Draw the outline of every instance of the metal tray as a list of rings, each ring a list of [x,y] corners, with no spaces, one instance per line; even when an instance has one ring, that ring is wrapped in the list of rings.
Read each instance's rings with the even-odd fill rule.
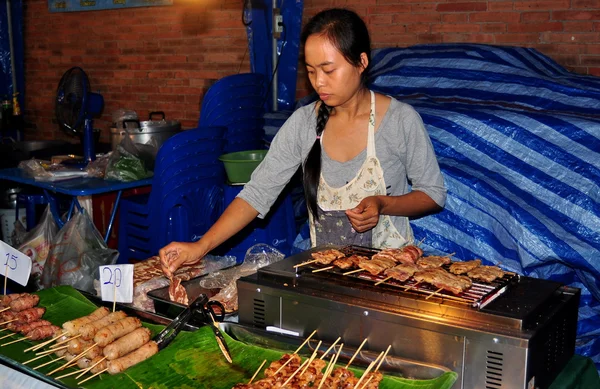
[[[169,297],[169,286],[160,288],[147,292],[148,297],[152,299],[154,304],[155,312],[170,318],[174,318],[187,307],[185,305],[171,301]],[[210,298],[218,293],[221,289],[208,289],[200,287],[199,283],[202,278],[207,276],[207,274],[193,278],[187,281],[183,281],[181,284],[186,290],[190,302],[192,301],[201,294],[205,294]],[[226,312],[225,319],[227,319],[237,315],[237,311],[230,312]]]

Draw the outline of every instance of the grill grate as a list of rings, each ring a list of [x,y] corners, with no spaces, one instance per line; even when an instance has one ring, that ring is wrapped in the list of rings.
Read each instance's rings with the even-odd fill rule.
[[[434,297],[472,306],[479,309],[483,308],[493,301],[505,291],[512,282],[518,280],[518,275],[514,273],[505,272],[504,277],[497,279],[490,283],[478,281],[473,281],[472,286],[463,292],[456,295],[450,292],[436,288],[434,286],[424,283],[419,283],[412,277],[403,282],[395,279],[389,279],[381,283],[386,277],[382,275],[373,275],[367,272],[362,272],[353,274],[343,275],[344,271],[336,267],[331,268],[314,274],[322,274],[326,272],[327,276],[332,276],[364,280],[369,281],[397,289],[401,293],[423,296],[427,299]],[[346,246],[338,249],[348,256],[353,255],[362,255],[370,258],[381,250],[360,246]],[[326,266],[315,263],[306,266],[301,272],[310,272],[332,266]],[[450,265],[445,265],[441,267],[448,271]]]

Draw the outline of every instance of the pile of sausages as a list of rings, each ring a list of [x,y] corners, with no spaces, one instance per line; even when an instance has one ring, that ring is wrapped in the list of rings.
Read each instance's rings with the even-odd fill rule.
[[[39,300],[39,296],[26,293],[20,293],[18,294],[9,294],[0,298],[0,310],[4,310],[0,315],[0,323],[6,323],[5,327],[9,330],[16,333],[20,333],[31,340],[39,340],[52,337],[61,329],[48,321],[41,319],[45,312],[45,308],[41,307],[37,307]]]
[[[72,360],[76,356],[86,351],[84,355],[77,360],[77,364],[82,370],[96,364],[91,370],[92,374],[106,370],[111,374],[117,374],[157,353],[158,349],[156,342],[150,340],[151,333],[147,328],[143,328],[139,318],[129,317],[122,311],[110,312],[105,306],[95,310],[92,314],[66,322],[61,326],[65,334],[63,339],[75,338],[67,342],[68,348],[56,352],[56,354],[68,360]]]

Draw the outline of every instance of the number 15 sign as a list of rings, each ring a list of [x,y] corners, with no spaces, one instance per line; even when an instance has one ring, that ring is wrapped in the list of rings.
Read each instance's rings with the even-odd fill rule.
[[[6,243],[0,240],[0,274],[7,277],[23,286],[27,285],[30,276],[32,264],[31,258],[15,249]]]

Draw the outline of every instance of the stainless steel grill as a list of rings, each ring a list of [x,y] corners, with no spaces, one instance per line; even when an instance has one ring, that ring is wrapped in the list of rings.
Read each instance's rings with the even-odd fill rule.
[[[390,280],[375,286],[384,277],[361,273],[344,276],[341,269],[334,268],[312,273],[324,266],[312,264],[295,269],[294,265],[307,262],[312,251],[334,248],[371,257],[376,250],[358,247],[339,247],[323,246],[291,257],[262,269],[255,275],[238,280],[240,323],[307,336],[316,328],[320,339],[332,341],[341,336],[346,345],[357,347],[366,336],[368,350],[382,350],[392,345],[391,354],[399,357],[445,367],[460,374],[455,388],[515,389],[546,388],[574,353],[578,306],[580,291],[555,282],[516,275],[510,273],[492,283],[477,282],[457,296],[425,284],[416,285],[414,278],[401,282]]]

